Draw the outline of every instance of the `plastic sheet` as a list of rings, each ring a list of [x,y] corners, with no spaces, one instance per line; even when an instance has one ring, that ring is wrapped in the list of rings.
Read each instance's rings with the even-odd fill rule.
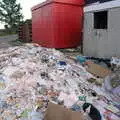
[[[120,71],[118,67],[112,74],[107,77],[106,78],[104,83],[104,87],[106,91],[110,96],[111,98],[118,107],[120,108]]]

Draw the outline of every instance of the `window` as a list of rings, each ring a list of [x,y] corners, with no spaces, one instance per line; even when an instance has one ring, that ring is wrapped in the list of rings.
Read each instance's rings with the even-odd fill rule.
[[[108,11],[102,11],[100,12],[95,12],[94,15],[94,29],[107,29],[108,25]]]

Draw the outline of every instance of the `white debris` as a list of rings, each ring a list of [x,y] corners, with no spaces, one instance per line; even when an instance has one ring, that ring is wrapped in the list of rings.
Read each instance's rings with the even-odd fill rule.
[[[56,103],[60,100],[64,100],[64,105],[69,108],[78,100],[78,95],[79,97],[82,93],[84,96],[91,96],[91,95],[93,91],[93,84],[88,83],[88,79],[95,78],[94,76],[86,71],[86,69],[79,64],[75,64],[75,62],[69,59],[62,53],[54,49],[50,49],[44,48],[34,44],[26,44],[22,46],[7,48],[9,49],[0,50],[0,97],[1,95],[0,102],[0,120],[8,120],[8,118],[11,120],[42,120],[43,118],[43,113],[45,112],[47,104],[48,101],[52,101]]]

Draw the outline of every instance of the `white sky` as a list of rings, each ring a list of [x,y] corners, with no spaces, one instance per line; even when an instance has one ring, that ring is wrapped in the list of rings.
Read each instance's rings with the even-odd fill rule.
[[[16,0],[20,3],[21,3],[22,8],[23,8],[22,12],[24,16],[25,19],[30,19],[31,17],[31,9],[33,6],[42,2],[46,0]],[[2,29],[4,25],[0,23],[0,29]]]

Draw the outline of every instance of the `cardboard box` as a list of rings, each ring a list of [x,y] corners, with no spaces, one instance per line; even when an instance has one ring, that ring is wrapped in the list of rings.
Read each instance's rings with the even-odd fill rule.
[[[110,70],[103,67],[99,65],[92,62],[91,61],[88,65],[88,67],[87,71],[91,73],[97,77],[104,78],[112,72]]]
[[[51,103],[49,103],[47,111],[46,110],[45,120],[84,120],[83,115],[83,114],[79,112],[75,112],[69,109],[67,109],[62,106]]]

